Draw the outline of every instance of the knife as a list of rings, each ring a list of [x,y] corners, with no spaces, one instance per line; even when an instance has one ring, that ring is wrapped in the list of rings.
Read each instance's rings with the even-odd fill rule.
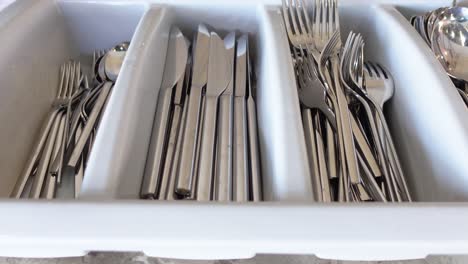
[[[203,120],[199,167],[199,172],[198,176],[196,198],[201,201],[207,201],[212,199],[213,178],[215,166],[215,154],[217,114],[218,108],[218,101],[220,96],[228,86],[232,78],[232,70],[233,72],[232,61],[233,51],[235,44],[235,34],[230,34],[223,40],[213,31],[210,37],[210,48],[208,68],[208,79],[205,100],[205,107],[203,115]]]
[[[253,95],[254,90],[252,85],[253,77],[254,72],[251,65],[249,53],[249,46],[247,41],[247,46],[246,50],[247,56],[247,83],[248,87],[247,110],[247,115],[249,151],[249,161],[251,189],[252,189],[251,196],[251,201],[260,201],[263,199],[262,184],[261,172],[260,165],[260,156],[258,143],[257,124],[256,106]]]
[[[210,48],[210,34],[207,28],[203,23],[198,26],[198,31],[194,45],[192,80],[191,89],[187,99],[188,107],[185,128],[183,133],[182,148],[180,159],[180,161],[177,172],[178,177],[176,185],[176,192],[181,195],[186,196],[190,195],[192,192],[192,183],[196,174],[195,167],[195,159],[197,151],[197,139],[199,136],[200,119],[202,92],[204,87],[207,83],[208,75],[208,60]]]
[[[216,170],[215,183],[215,200],[224,201],[228,201],[232,199],[233,165],[233,117],[234,83],[234,71],[231,70],[229,78],[229,84],[220,97],[219,102],[219,120],[217,130],[218,137],[217,146]],[[234,70],[234,59],[235,45],[233,45],[227,50],[228,54],[228,63],[230,64],[230,68]],[[226,38],[227,39],[231,38],[235,39],[235,32],[231,32]]]
[[[153,197],[157,194],[163,166],[164,164],[164,151],[166,143],[166,138],[169,128],[169,118],[172,100],[173,88],[184,74],[188,56],[188,46],[184,36],[178,27],[173,27],[171,30],[166,57],[166,61],[165,66],[162,84],[159,93],[155,118],[154,120],[150,145],[145,167],[144,177],[140,193],[140,196],[144,198]]]
[[[241,36],[237,42],[236,75],[234,106],[234,127],[233,150],[233,182],[234,190],[233,188],[234,201],[249,201],[249,179],[248,156],[247,114],[246,98],[247,78],[247,59],[248,37],[246,34]]]
[[[166,156],[161,179],[160,190],[158,196],[158,200],[163,200],[167,197],[173,197],[174,191],[174,180],[176,176],[173,172],[177,166],[178,158],[175,157],[177,145],[179,141],[178,138],[181,130],[181,121],[184,117],[182,112],[183,110],[183,100],[185,93],[187,80],[190,76],[190,64],[188,61],[184,76],[179,80],[176,86],[173,98],[174,109],[173,110],[172,117],[166,153]]]

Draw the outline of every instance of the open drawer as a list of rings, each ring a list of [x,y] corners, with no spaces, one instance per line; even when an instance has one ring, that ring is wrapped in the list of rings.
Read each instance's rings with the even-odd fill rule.
[[[450,4],[448,0],[427,1],[374,1],[372,5],[360,0],[341,0],[340,5],[342,32],[357,31],[362,33],[366,42],[366,58],[383,64],[392,71],[395,81],[395,94],[386,110],[395,143],[414,198],[417,202],[409,204],[368,203],[364,204],[313,203],[297,91],[288,44],[278,1],[243,1],[225,0],[214,3],[207,1],[46,0],[34,1],[16,1],[0,13],[0,37],[5,43],[0,62],[0,189],[0,211],[4,212],[0,221],[0,255],[20,257],[50,257],[83,255],[90,251],[142,251],[150,256],[205,259],[247,258],[259,253],[315,254],[319,257],[354,260],[381,260],[422,258],[429,254],[468,254],[468,131],[467,110],[454,90],[449,89],[450,80],[424,43],[399,11],[407,9],[429,10]],[[253,55],[258,82],[256,99],[265,201],[257,203],[202,203],[186,201],[155,201],[137,200],[147,153],[158,93],[161,82],[170,26],[176,24],[187,34],[201,22],[208,23],[222,31],[237,29],[247,32],[253,37]],[[59,65],[64,61],[130,39],[131,44],[108,106],[103,116],[78,200],[17,200],[7,198],[21,170],[33,142],[30,131],[37,131],[54,95],[57,86]]]

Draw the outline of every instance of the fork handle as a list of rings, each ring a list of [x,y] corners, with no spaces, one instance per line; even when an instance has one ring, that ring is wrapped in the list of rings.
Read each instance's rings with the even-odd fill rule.
[[[47,138],[47,141],[42,152],[41,158],[38,165],[37,171],[34,177],[33,183],[29,194],[29,198],[39,199],[40,195],[49,164],[51,156],[53,149],[53,145],[55,141],[55,138],[59,129],[59,126],[62,121],[61,121],[64,117],[63,115],[55,118],[53,127]]]
[[[111,90],[113,84],[110,82],[106,82],[102,89],[90,114],[87,122],[83,129],[81,134],[74,148],[67,164],[67,166],[75,168],[81,155],[86,144],[94,128],[99,115],[102,110],[107,98],[110,94]]]
[[[354,116],[352,114],[351,117],[351,122],[353,134],[356,141],[358,147],[361,151],[363,153],[364,159],[368,164],[369,168],[372,173],[374,177],[378,177],[382,176],[382,174],[378,164],[375,158],[365,137]]]
[[[343,142],[344,148],[346,155],[346,162],[351,183],[356,184],[360,183],[360,179],[358,170],[356,152],[351,128],[350,115],[348,108],[348,103],[341,84],[339,74],[339,64],[338,59],[336,56],[332,61],[333,71],[335,82],[335,92],[337,97],[338,105],[340,111],[343,135]]]
[[[11,198],[20,198],[22,193],[31,174],[37,162],[40,153],[47,139],[47,136],[53,124],[56,117],[60,110],[56,108],[49,112],[48,116],[45,122],[40,131],[39,135],[39,140],[37,140],[32,152],[27,162],[10,195]]]
[[[314,200],[318,202],[323,201],[322,196],[320,175],[319,168],[319,162],[317,158],[317,147],[315,139],[315,134],[314,121],[312,117],[311,109],[302,109],[302,118],[304,130],[307,152],[308,160],[314,192],[313,191]]]

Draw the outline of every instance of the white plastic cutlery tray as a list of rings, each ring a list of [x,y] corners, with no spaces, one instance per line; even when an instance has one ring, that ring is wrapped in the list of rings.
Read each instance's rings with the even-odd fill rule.
[[[0,256],[29,257],[79,256],[91,251],[142,251],[150,256],[204,259],[247,258],[259,253],[315,254],[323,258],[355,260],[382,260],[423,258],[429,254],[468,254],[468,111],[453,85],[427,46],[408,21],[409,16],[452,4],[450,0],[400,0],[390,1],[340,0],[342,39],[351,30],[362,33],[366,42],[366,59],[379,62],[389,69],[395,80],[395,94],[386,110],[392,133],[415,203],[395,204],[371,203],[355,204],[313,204],[300,110],[287,36],[281,15],[281,2],[272,0],[241,1],[131,0],[20,0],[0,12],[0,38],[3,42],[0,54],[0,210]],[[200,22],[208,23],[223,34],[234,29],[249,33],[253,44],[253,60],[258,80],[256,96],[265,203],[205,203],[185,201],[172,202],[139,200],[138,197],[163,70],[170,27],[177,24],[189,38]],[[66,60],[114,45],[127,39],[132,42],[101,122],[78,200],[15,200],[8,197],[23,167],[41,124],[46,115],[57,88],[59,67]]]

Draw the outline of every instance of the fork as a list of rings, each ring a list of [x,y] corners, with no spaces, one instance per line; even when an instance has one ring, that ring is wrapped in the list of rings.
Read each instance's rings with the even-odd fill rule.
[[[390,154],[388,156],[391,165],[396,175],[399,186],[402,190],[404,197],[406,201],[412,201],[404,175],[400,164],[390,132],[380,105],[370,96],[370,102],[373,104],[380,122],[379,123],[383,129],[381,138],[386,139],[383,143],[389,150]],[[384,89],[394,90],[394,85],[393,78],[384,67],[373,64],[370,62],[366,62],[364,67],[365,71],[364,71],[366,79],[366,86],[367,90],[378,89],[383,89],[378,87],[382,86],[381,85],[389,87]]]
[[[38,171],[36,172],[29,196],[31,198],[36,198],[36,199],[40,197],[41,191],[46,174],[49,167],[49,162],[52,156],[53,144],[55,140],[55,136],[59,133],[63,133],[66,131],[58,131],[60,120],[61,118],[54,118],[54,123],[53,128],[50,132],[46,131],[45,133],[49,134],[46,145],[44,147],[38,167]],[[76,69],[76,63],[70,61],[63,67],[64,71],[62,74],[63,78],[61,78],[59,89],[56,98],[52,104],[52,111],[61,111],[67,107],[75,91],[73,83]]]
[[[10,195],[10,197],[15,198],[20,198],[23,191],[25,187],[26,183],[36,167],[39,157],[44,146],[46,142],[49,131],[52,127],[60,109],[54,106],[49,113],[43,126],[40,131],[39,135],[39,140],[37,140],[35,145],[26,165],[23,170]],[[56,96],[55,100],[59,100],[62,95],[62,91],[65,83],[65,79],[70,78],[68,77],[69,71],[68,64],[63,64],[60,69],[60,78],[59,87]]]
[[[282,0],[283,14],[288,36],[291,43],[301,54],[302,61],[306,67],[300,67],[310,80],[307,85],[302,86],[299,90],[299,96],[301,101],[306,107],[319,110],[326,116],[328,121],[336,128],[336,122],[335,115],[327,103],[327,89],[318,78],[315,64],[307,54],[313,50],[313,38],[311,34],[310,24],[303,0]],[[303,21],[303,16],[306,17],[306,22]],[[308,52],[302,51],[305,47]],[[299,4],[292,5],[293,2],[302,4]],[[297,63],[298,56],[295,57]]]
[[[65,96],[66,98],[61,102],[56,102],[62,105],[65,109],[65,125],[60,131],[62,139],[59,150],[56,156],[54,156],[53,162],[49,169],[50,174],[57,177],[57,182],[60,183],[62,174],[63,162],[67,145],[68,140],[70,133],[70,123],[72,103],[78,98],[81,93],[80,84],[82,80],[81,70],[81,66],[80,62],[77,63],[73,61],[73,65],[71,71],[70,77],[67,84],[67,90]]]

